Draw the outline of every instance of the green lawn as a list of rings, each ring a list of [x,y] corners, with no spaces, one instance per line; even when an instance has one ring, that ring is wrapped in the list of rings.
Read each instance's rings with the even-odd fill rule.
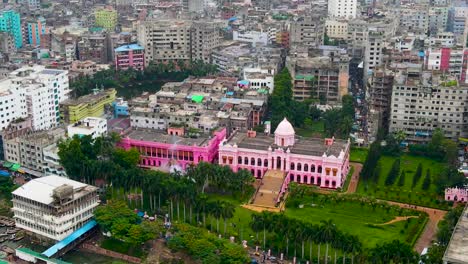
[[[363,163],[364,163],[367,157],[368,153],[368,149],[366,148],[352,147],[351,150],[350,157],[350,161],[354,162]]]
[[[405,170],[406,174],[404,186],[397,186],[398,178],[392,186],[385,186],[385,180],[389,172],[396,157],[386,156],[382,156],[379,161],[381,168],[377,184],[373,182],[364,181],[360,181],[356,192],[382,199],[414,204],[438,208],[445,208],[445,203],[440,205],[437,199],[441,198],[436,194],[434,182],[435,176],[442,171],[444,164],[425,157],[415,156],[405,154],[401,156],[400,171]],[[431,172],[432,184],[428,190],[422,190],[422,184],[428,168]],[[422,176],[415,187],[412,189],[412,183],[415,172],[419,163],[422,163]]]
[[[370,205],[352,201],[343,201],[336,204],[332,202],[321,203],[319,198],[312,199],[304,198],[303,208],[296,207],[294,208],[288,207],[285,212],[287,216],[297,218],[315,224],[319,224],[321,220],[325,220],[332,219],[338,228],[343,231],[358,236],[365,247],[369,248],[374,246],[378,243],[389,242],[396,239],[412,244],[414,235],[423,227],[423,223],[418,222],[419,218],[411,219],[406,226],[405,220],[386,225],[379,225],[387,222],[399,215],[398,209],[391,209],[388,211],[378,206],[374,209]],[[418,212],[403,211],[403,215],[413,215],[417,216]]]
[[[312,126],[307,127],[303,128],[296,128],[296,134],[305,137],[324,137],[324,122],[320,120],[321,121],[313,121],[313,122]]]

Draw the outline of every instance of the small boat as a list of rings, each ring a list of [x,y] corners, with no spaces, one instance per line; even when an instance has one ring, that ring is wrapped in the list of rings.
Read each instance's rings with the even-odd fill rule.
[[[17,232],[17,230],[15,229],[7,229],[6,233],[9,234],[13,234]]]
[[[13,240],[16,242],[21,240],[26,236],[22,235],[24,236],[18,236]]]
[[[9,240],[14,240],[16,238],[16,234],[12,234],[9,238]]]

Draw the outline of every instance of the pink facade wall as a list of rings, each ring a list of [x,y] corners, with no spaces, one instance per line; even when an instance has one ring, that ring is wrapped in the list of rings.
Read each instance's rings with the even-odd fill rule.
[[[219,165],[227,165],[231,167],[234,172],[244,168],[250,171],[255,178],[262,178],[268,169],[277,169],[285,172],[286,176],[282,191],[286,189],[289,182],[295,182],[319,186],[323,188],[330,188],[335,189],[342,186],[349,170],[349,142],[347,149],[338,157],[328,156],[330,157],[310,156],[290,153],[281,149],[272,150],[270,149],[266,150],[246,149],[228,145],[220,146],[219,155]]]
[[[137,70],[144,70],[144,53],[140,53],[136,54],[131,49],[129,52],[117,54],[115,55],[115,59],[116,69],[123,70],[125,70],[131,67]]]
[[[467,202],[468,200],[468,189],[458,188],[447,188],[445,191],[445,199],[446,201],[450,201]]]
[[[213,133],[213,137],[211,138],[206,146],[190,146],[177,144],[177,145],[159,142],[153,142],[138,140],[127,138],[123,138],[119,144],[119,146],[127,150],[135,147],[140,153],[140,166],[149,168],[154,167],[167,167],[175,164],[179,165],[182,169],[186,169],[187,165],[192,164],[197,164],[202,161],[207,162],[215,162],[218,156],[218,150],[220,142],[226,137],[226,129],[224,128]]]
[[[442,48],[441,51],[440,70],[445,71],[449,69],[450,65],[450,59],[451,49],[449,48]]]

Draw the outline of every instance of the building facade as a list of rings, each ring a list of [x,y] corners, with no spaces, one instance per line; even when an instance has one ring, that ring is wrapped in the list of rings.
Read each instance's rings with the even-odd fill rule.
[[[133,44],[129,45],[125,45],[115,49],[115,57],[114,61],[116,70],[126,70],[129,68],[134,68],[132,69],[143,71],[145,67],[145,61],[144,48],[137,44]]]
[[[183,127],[170,127],[167,132],[150,129],[135,129],[123,136],[122,140],[118,145],[125,149],[136,148],[140,153],[140,166],[148,168],[156,168],[167,171],[184,170],[191,164],[197,164],[200,162],[215,162],[218,156],[218,150],[220,142],[226,137],[226,129],[224,128],[214,132],[211,137],[201,136],[194,138],[186,135]]]
[[[356,17],[357,4],[357,0],[329,0],[328,3],[328,14],[330,17],[343,18],[351,19]]]
[[[95,11],[95,22],[96,26],[104,28],[112,32],[114,31],[118,21],[118,16],[117,11],[110,7],[101,9]]]
[[[28,44],[32,45],[33,46],[40,46],[41,42],[41,36],[50,32],[46,26],[46,21],[43,17],[39,17],[37,21],[27,23],[27,32]]]
[[[264,135],[259,135],[252,131],[246,133],[236,132],[229,138],[224,139],[219,146],[219,164],[231,167],[232,171],[237,171],[241,169],[246,169],[250,171],[253,176],[260,179],[270,170],[277,170],[284,173],[284,180],[285,186],[292,182],[314,185],[324,188],[330,188],[334,189],[342,187],[346,178],[349,168],[349,161],[350,141],[330,139],[309,139],[296,137],[295,132],[291,124],[285,118],[278,126],[275,131],[274,136]]]
[[[100,117],[104,115],[104,111],[106,106],[112,104],[116,97],[116,93],[117,93],[115,89],[109,89],[102,91],[97,91],[92,94],[83,96],[76,99],[71,99],[64,101],[60,104],[60,113],[62,116],[63,122],[70,124],[75,123],[82,119],[86,117]]]
[[[68,71],[51,69],[47,69],[43,66],[37,65],[32,66],[26,66],[18,69],[10,73],[8,78],[0,81],[0,89],[3,89],[2,97],[5,98],[3,111],[0,118],[3,118],[1,126],[5,127],[16,118],[31,116],[33,129],[38,130],[46,129],[54,127],[58,125],[60,121],[59,103],[67,99],[70,91],[69,88]]]
[[[179,20],[157,20],[152,21],[147,21],[143,22],[138,25],[138,43],[145,47],[145,61],[147,65],[151,61],[161,62],[176,61],[176,60],[189,61],[191,57],[191,22]]]
[[[468,101],[468,87],[464,84],[460,84],[454,76],[445,76],[439,73],[433,73],[430,71],[422,71],[419,69],[408,69],[408,70],[400,72],[395,77],[395,81],[392,92],[390,125],[389,130],[392,132],[402,131],[406,134],[408,142],[427,142],[431,137],[434,130],[438,128],[442,130],[445,136],[453,140],[457,140],[461,137],[468,137]]]
[[[23,41],[21,23],[20,14],[12,10],[8,10],[0,12],[0,31],[6,32],[13,36],[16,48],[21,48],[23,45]]]
[[[291,22],[290,29],[290,37],[289,35],[290,42],[290,46],[297,45],[303,45],[309,47],[317,47],[323,43],[323,39],[325,28],[324,21],[321,16],[317,15],[310,15],[312,16],[300,17],[295,21]]]
[[[12,192],[12,196],[13,206],[12,210],[15,218],[16,226],[40,236],[48,238],[55,241],[60,241],[88,222],[93,216],[93,212],[99,203],[99,199],[96,187],[54,175],[31,180],[19,188]]]

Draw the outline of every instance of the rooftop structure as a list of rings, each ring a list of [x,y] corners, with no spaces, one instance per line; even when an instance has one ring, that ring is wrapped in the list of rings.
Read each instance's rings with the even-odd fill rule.
[[[91,138],[96,138],[105,135],[107,132],[107,120],[103,118],[91,117],[87,117],[75,123],[68,126],[67,129],[67,133],[70,138],[76,135],[80,137],[88,135],[93,137]]]

